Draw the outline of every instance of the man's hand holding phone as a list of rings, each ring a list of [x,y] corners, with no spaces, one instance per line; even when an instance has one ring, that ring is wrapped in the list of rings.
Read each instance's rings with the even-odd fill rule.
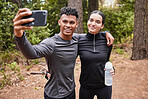
[[[45,26],[46,24],[47,14],[47,10],[32,10],[31,13],[32,11],[32,15],[26,16],[21,19],[34,18],[34,21],[27,23],[21,25],[26,26]]]
[[[22,26],[22,24],[23,24],[34,21],[34,18],[22,19],[22,17],[31,15],[33,13],[29,10],[31,9],[26,8],[22,8],[21,10],[20,8],[14,19],[13,20],[14,31],[14,35],[17,37],[21,37],[22,36],[24,31],[28,29],[32,29],[34,27],[30,26],[29,27],[27,26]]]
[[[23,9],[20,9],[13,20],[14,31],[14,35],[17,37],[21,37],[22,36],[24,31],[28,29],[32,29],[34,25],[35,26],[42,26],[46,25],[47,12],[47,10],[46,13],[35,13],[30,10],[31,9],[25,8],[21,8]],[[41,11],[40,9],[39,12]],[[44,12],[46,10],[43,11]]]

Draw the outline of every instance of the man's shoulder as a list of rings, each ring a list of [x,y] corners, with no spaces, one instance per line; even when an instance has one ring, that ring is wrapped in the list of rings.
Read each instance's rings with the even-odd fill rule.
[[[58,34],[53,35],[55,36],[45,38],[43,41],[46,42],[53,41],[57,39]]]
[[[53,37],[49,37],[44,39],[41,43],[42,44],[44,44],[48,46],[54,46],[55,44],[54,35]]]

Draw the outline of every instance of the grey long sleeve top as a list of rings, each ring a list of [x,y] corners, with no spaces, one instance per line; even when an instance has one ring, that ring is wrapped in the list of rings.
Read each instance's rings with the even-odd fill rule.
[[[19,38],[15,37],[16,42],[19,48],[23,54],[27,59],[34,59],[38,58],[45,57],[47,64],[51,74],[51,77],[45,86],[44,90],[47,95],[52,98],[62,98],[67,96],[73,92],[75,87],[74,78],[74,71],[75,61],[77,56],[78,44],[78,40],[77,38],[73,36],[71,41],[64,40],[58,35],[53,36],[52,38],[48,38],[44,40],[40,43],[37,45],[33,45],[33,47],[27,39],[24,32],[24,34],[23,36]]]

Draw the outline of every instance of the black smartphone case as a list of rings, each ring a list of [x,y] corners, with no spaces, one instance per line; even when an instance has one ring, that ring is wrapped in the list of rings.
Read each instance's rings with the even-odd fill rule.
[[[33,22],[28,22],[30,23],[21,24],[24,26],[45,26],[46,25],[47,15],[47,10],[32,10],[32,15],[23,17],[22,19],[31,18],[31,17],[35,19]]]

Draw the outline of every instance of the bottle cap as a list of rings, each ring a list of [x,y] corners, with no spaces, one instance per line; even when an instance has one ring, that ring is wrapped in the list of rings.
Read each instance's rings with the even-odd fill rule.
[[[105,69],[112,69],[112,67],[113,67],[111,62],[107,61],[109,62],[106,62],[105,67]]]

